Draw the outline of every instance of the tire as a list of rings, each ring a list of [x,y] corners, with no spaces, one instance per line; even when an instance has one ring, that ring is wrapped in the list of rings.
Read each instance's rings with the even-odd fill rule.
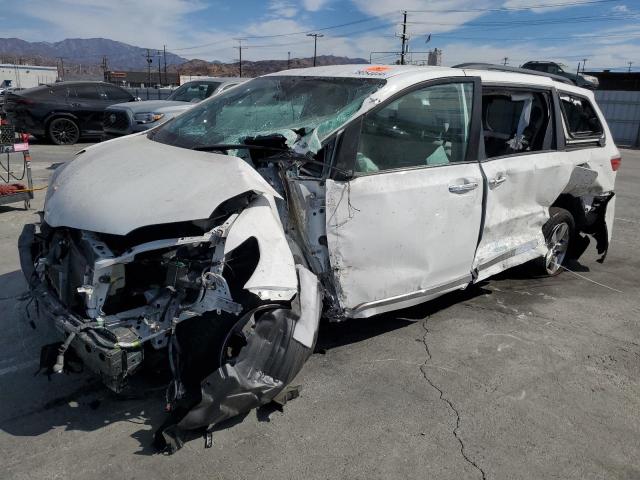
[[[568,254],[571,244],[575,237],[575,221],[571,213],[564,209],[556,207],[550,207],[550,213],[551,217],[543,227],[543,233],[547,247],[547,253],[540,260],[541,266],[545,275],[550,276],[555,276],[559,274],[563,271],[562,266],[568,258]]]
[[[78,142],[80,135],[80,128],[74,120],[64,117],[59,117],[53,119],[49,124],[47,130],[47,135],[52,142],[57,145],[72,145]]]

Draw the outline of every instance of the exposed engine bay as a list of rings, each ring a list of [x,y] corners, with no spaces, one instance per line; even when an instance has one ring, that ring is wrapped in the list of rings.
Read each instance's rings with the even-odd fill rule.
[[[272,194],[249,190],[222,202],[208,219],[139,228],[121,236],[66,227],[51,227],[44,217],[37,231],[33,224],[24,230],[20,241],[21,259],[35,299],[66,339],[57,346],[56,363],[49,366],[54,373],[65,370],[65,354],[69,348],[115,392],[125,391],[130,377],[141,369],[149,357],[154,362],[158,353],[168,357],[173,379],[167,390],[169,416],[155,438],[160,449],[181,447],[183,431],[206,427],[273,400],[298,373],[314,348],[322,306],[322,291],[316,275],[310,271],[300,248],[297,222],[278,193],[295,195],[303,204],[309,187],[299,182],[299,173],[289,174],[290,162],[279,166],[273,154],[268,163],[261,150],[249,160],[275,188]],[[324,269],[329,255],[319,253],[314,259],[317,268]]]

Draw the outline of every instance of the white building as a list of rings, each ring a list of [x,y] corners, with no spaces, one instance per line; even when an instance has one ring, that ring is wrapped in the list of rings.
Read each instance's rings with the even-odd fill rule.
[[[0,88],[14,87],[15,88],[29,88],[48,83],[54,83],[58,77],[58,72],[57,67],[52,66],[19,65],[13,64],[0,64]]]

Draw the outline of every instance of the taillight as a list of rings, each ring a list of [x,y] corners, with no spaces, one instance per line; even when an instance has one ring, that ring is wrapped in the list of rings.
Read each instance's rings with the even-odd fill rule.
[[[622,160],[620,156],[616,156],[611,158],[611,166],[613,171],[617,171],[619,168]]]

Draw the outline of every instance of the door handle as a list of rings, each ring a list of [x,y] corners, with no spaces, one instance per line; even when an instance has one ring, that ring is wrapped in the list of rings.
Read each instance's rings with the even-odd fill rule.
[[[463,193],[474,190],[478,187],[478,183],[476,182],[471,182],[467,183],[450,185],[449,186],[448,188],[451,193],[457,193],[455,194]]]
[[[494,188],[506,182],[507,178],[502,175],[500,175],[496,177],[489,181],[490,188]]]

